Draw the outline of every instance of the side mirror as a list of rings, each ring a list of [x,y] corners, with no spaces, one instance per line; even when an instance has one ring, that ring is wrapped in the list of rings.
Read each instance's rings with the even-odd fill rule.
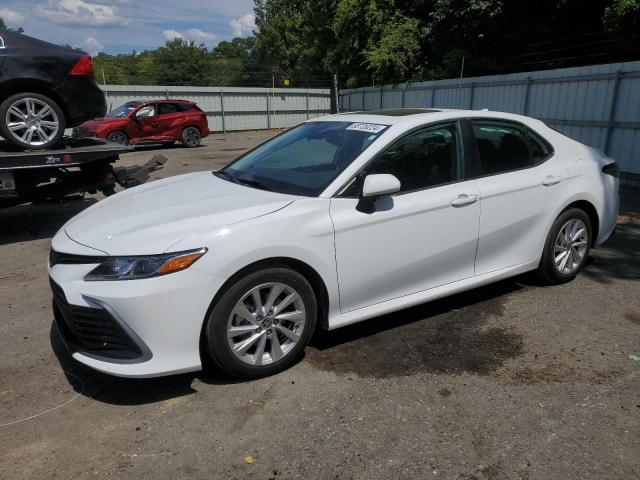
[[[374,198],[392,194],[397,192],[400,190],[401,184],[399,180],[393,175],[389,174],[372,174],[365,177],[362,189],[362,197],[367,198]]]
[[[365,177],[362,189],[362,195],[355,209],[360,212],[368,214],[373,214],[376,210],[376,201],[380,198],[398,192],[401,186],[400,182],[394,175],[388,174],[372,174]],[[389,198],[388,200],[392,202]]]

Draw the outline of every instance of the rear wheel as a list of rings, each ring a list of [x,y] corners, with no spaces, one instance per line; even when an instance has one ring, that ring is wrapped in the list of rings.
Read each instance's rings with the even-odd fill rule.
[[[120,131],[116,131],[111,133],[107,136],[107,140],[111,142],[120,144],[124,145],[128,145],[129,141],[129,139],[125,132]]]
[[[21,93],[9,97],[0,104],[0,133],[3,138],[15,147],[34,150],[50,148],[63,137],[65,126],[65,119],[62,111],[55,101],[48,97],[37,93]]]
[[[202,137],[200,132],[198,128],[192,126],[184,129],[182,135],[182,144],[189,148],[193,148],[199,146],[201,142]]]
[[[582,210],[574,208],[562,213],[555,221],[548,235],[542,257],[537,271],[543,279],[552,284],[566,283],[574,279],[585,264],[589,254],[592,241],[592,226],[588,215]]]
[[[221,369],[234,376],[244,378],[255,378],[274,374],[287,368],[300,358],[315,328],[317,313],[316,299],[312,287],[302,275],[287,268],[269,268],[245,276],[228,289],[215,304],[205,327],[206,345],[210,357]]]

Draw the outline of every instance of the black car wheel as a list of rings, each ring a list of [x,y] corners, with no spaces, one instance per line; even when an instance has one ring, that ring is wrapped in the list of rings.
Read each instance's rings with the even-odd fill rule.
[[[182,134],[182,144],[189,148],[193,148],[199,146],[201,142],[201,134],[198,128],[192,126],[185,128]]]
[[[221,369],[234,376],[242,378],[256,378],[274,374],[288,368],[300,358],[315,329],[317,314],[317,306],[315,294],[309,282],[299,273],[283,266],[265,269],[246,275],[225,291],[215,304],[205,325],[205,342],[209,356]]]
[[[15,147],[34,150],[49,148],[59,141],[64,134],[65,124],[65,117],[57,103],[50,98],[37,93],[21,93],[9,97],[0,104],[0,132],[3,138]]]
[[[107,136],[107,140],[111,142],[120,144],[124,145],[128,145],[129,141],[128,137],[125,132],[120,131],[116,131],[111,133]]]

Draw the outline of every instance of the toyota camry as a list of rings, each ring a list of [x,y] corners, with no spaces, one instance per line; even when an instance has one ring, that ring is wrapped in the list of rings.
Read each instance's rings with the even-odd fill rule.
[[[147,377],[199,370],[208,359],[231,375],[248,378],[270,375],[291,366],[300,357],[316,328],[330,330],[534,270],[550,285],[571,281],[585,265],[591,248],[604,242],[615,230],[618,207],[618,164],[599,151],[568,138],[538,120],[518,115],[485,111],[402,109],[343,114],[318,118],[292,128],[252,150],[219,171],[205,171],[168,178],[118,193],[92,206],[66,223],[53,239],[49,267],[55,317],[59,332],[76,360],[103,372],[128,377]]]

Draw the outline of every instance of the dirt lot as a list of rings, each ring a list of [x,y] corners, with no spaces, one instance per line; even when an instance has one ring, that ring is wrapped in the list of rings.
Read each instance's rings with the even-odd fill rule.
[[[151,380],[124,380],[103,375],[75,363],[65,351],[52,324],[51,300],[45,265],[51,236],[67,219],[97,200],[93,198],[48,205],[23,206],[0,211],[0,478],[200,478],[204,479],[379,478],[513,479],[640,478],[640,197],[627,191],[618,234],[605,247],[593,252],[591,264],[573,283],[548,288],[522,277],[331,332],[317,335],[302,362],[278,376],[251,382],[237,382],[216,373],[183,375]],[[266,131],[212,136],[199,150],[162,149],[170,161],[158,176],[216,168],[269,135]],[[124,165],[145,161],[154,151],[148,150],[125,155]]]

